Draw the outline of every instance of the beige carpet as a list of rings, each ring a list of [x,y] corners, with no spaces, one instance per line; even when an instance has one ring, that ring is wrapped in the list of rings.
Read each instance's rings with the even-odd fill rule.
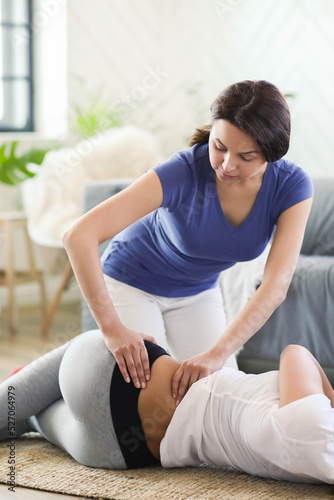
[[[334,499],[334,487],[327,485],[310,485],[266,480],[249,476],[245,474],[232,471],[206,467],[179,469],[163,469],[159,467],[122,471],[115,471],[87,468],[77,463],[65,453],[34,434],[16,441],[16,485],[48,491],[101,499],[120,500],[201,500],[236,499],[240,500],[249,499],[259,500],[266,499]],[[8,448],[4,442],[0,444],[0,483],[6,483],[9,470],[8,459]]]

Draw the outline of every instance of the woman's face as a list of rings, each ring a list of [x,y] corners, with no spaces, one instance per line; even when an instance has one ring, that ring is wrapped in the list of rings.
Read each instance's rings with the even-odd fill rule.
[[[214,120],[209,140],[209,156],[211,165],[215,172],[217,181],[224,184],[232,184],[246,181],[250,179],[261,182],[267,165],[265,158],[259,147],[252,137],[226,120],[220,119]]]

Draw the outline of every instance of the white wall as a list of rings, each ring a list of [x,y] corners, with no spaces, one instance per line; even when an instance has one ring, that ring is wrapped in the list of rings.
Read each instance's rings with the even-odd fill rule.
[[[295,93],[295,98],[289,100],[293,117],[293,131],[289,158],[299,164],[313,175],[334,175],[331,159],[334,152],[334,144],[330,132],[334,109],[333,63],[334,51],[334,3],[330,0],[279,0],[168,0],[126,0],[69,0],[68,5],[68,88],[70,109],[75,102],[82,102],[99,91],[121,110],[127,122],[135,122],[156,132],[165,155],[169,155],[185,145],[194,128],[207,121],[209,105],[220,90],[232,82],[244,79],[265,79],[273,82],[286,93]],[[156,79],[148,76],[156,70]]]

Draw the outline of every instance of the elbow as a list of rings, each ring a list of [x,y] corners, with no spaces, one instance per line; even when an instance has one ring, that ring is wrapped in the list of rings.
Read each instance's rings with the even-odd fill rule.
[[[69,241],[71,237],[71,230],[69,229],[67,230],[66,230],[64,234],[63,234],[61,239],[62,241],[63,246],[67,249],[69,245]]]
[[[288,287],[284,286],[278,286],[273,290],[272,295],[272,297],[275,309],[284,302],[287,296]]]
[[[285,300],[287,296],[287,289],[284,289],[283,291],[282,289],[278,300],[278,305],[282,304]]]
[[[288,292],[291,282],[293,276],[293,272],[289,272],[287,276],[283,277],[281,277],[276,286],[278,291],[277,296],[279,302],[278,306],[279,305],[284,302],[287,296]]]
[[[267,283],[265,287],[262,283],[260,288],[263,295],[263,300],[262,304],[265,304],[265,308],[266,312],[270,315],[283,303],[286,298],[287,294],[288,287],[284,286],[280,284],[272,285],[268,286]]]
[[[68,229],[62,236],[61,240],[64,247],[66,248],[68,245],[69,235],[69,233]]]
[[[81,219],[76,222],[65,231],[62,236],[62,243],[67,253],[71,252],[88,245],[93,246],[94,244],[99,245],[98,239],[94,233],[91,228],[84,224]]]
[[[75,228],[76,227],[72,226],[63,233],[62,238],[62,243],[65,249],[67,250],[71,247],[73,239],[74,239]]]

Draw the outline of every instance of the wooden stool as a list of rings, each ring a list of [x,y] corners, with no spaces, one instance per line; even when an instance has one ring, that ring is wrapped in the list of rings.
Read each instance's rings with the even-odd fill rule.
[[[32,243],[28,234],[26,215],[22,212],[0,212],[0,231],[4,238],[5,269],[0,272],[0,286],[7,286],[9,293],[8,307],[9,309],[9,328],[12,333],[17,332],[18,320],[14,289],[15,285],[23,284],[35,281],[39,283],[40,289],[42,310],[44,316],[46,309],[46,297],[43,276],[41,271],[36,270],[33,253]],[[28,258],[29,266],[28,270],[20,271],[14,269],[14,255],[13,234],[15,229],[20,229],[24,232],[26,244],[26,250]]]
[[[73,272],[72,267],[69,260],[65,267],[65,268],[60,285],[54,298],[50,304],[42,322],[41,331],[42,334],[45,335],[47,334],[50,324],[58,306],[61,299],[63,293],[67,287],[72,276],[73,276]]]

